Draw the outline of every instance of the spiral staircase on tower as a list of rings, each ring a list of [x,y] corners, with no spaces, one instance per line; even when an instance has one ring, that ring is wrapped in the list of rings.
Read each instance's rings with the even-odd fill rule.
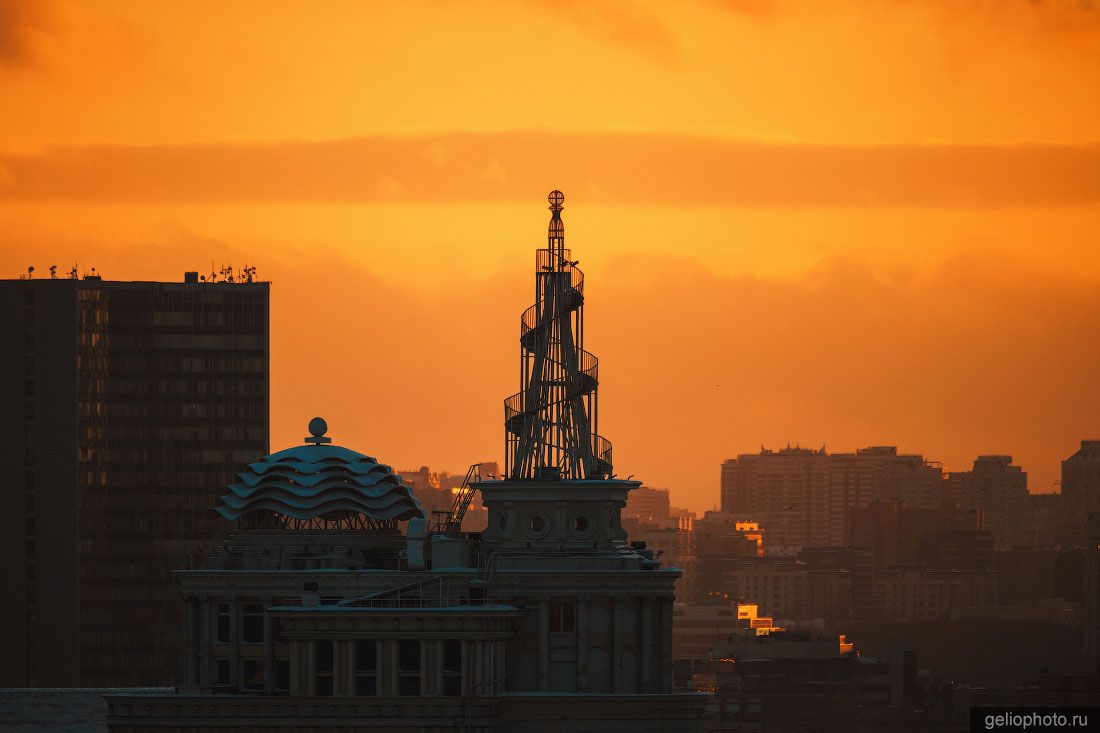
[[[599,381],[597,357],[583,348],[584,275],[564,245],[564,231],[560,216],[564,196],[555,190],[550,196],[552,216],[548,234],[548,248],[536,250],[536,303],[522,313],[520,327],[522,390],[505,399],[506,457],[506,475],[512,479],[604,479],[612,476],[612,444],[596,432],[597,389]]]

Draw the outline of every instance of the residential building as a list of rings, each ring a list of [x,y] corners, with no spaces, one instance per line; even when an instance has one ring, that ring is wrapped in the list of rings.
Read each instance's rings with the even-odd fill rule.
[[[873,551],[875,567],[880,569],[895,565],[929,561],[928,554],[949,538],[959,538],[977,529],[976,513],[955,507],[951,500],[944,500],[937,508],[910,508],[902,502],[872,502],[869,506],[853,509],[850,531],[850,546],[868,548]],[[981,546],[981,540],[974,541]]]
[[[1029,494],[1028,498],[1029,512],[1029,519],[1027,527],[1028,540],[1027,546],[1036,549],[1045,549],[1063,547],[1072,547],[1074,543],[1067,543],[1060,524],[1064,521],[1063,496],[1059,493],[1048,493],[1044,494]]]
[[[1005,455],[983,455],[976,459],[970,472],[951,472],[948,478],[948,490],[951,497],[961,509],[974,513],[977,519],[977,529],[990,532],[993,538],[994,545],[997,549],[1029,546],[1033,540],[1033,533],[1028,523],[1030,519],[1029,495],[1027,487],[1027,475],[1020,466],[1012,465],[1012,457]]]
[[[722,594],[714,593],[697,603],[675,603],[673,613],[674,622],[673,635],[673,655],[676,660],[691,658],[704,659],[708,657],[713,646],[730,642],[731,638],[739,636],[755,636],[769,634],[781,629],[776,627],[772,618],[760,615],[758,604],[740,602]]]
[[[854,656],[842,637],[788,631],[753,639],[739,638],[714,650],[707,674],[697,675],[697,684],[714,695],[707,708],[706,730],[781,733],[785,731],[824,731],[931,730],[941,723],[956,729],[958,714],[949,701],[925,692],[917,662],[917,649],[914,643],[896,642],[881,644],[878,657]]]
[[[1063,547],[1092,546],[1091,537],[1100,534],[1100,440],[1082,440],[1078,451],[1062,462],[1061,493],[1064,505],[1062,519]]]
[[[945,617],[956,609],[989,608],[997,604],[997,580],[994,570],[949,570],[920,567],[896,567],[877,572],[875,581],[876,607],[884,620],[897,620],[904,621]]]
[[[845,602],[835,601],[828,618],[847,620],[844,615],[846,609],[852,620],[863,620],[874,616],[874,555],[870,549],[853,547],[821,547],[819,548],[803,548],[798,557],[809,570],[839,570],[846,571],[851,592],[850,598]]]
[[[991,533],[972,530],[945,529],[922,533],[911,557],[914,563],[940,569],[991,569],[994,564],[993,542]]]
[[[692,594],[683,596],[686,600],[699,601],[713,592],[722,591],[725,587],[727,570],[739,559],[764,556],[764,536],[756,522],[744,521],[727,514],[707,511],[703,519],[693,522],[691,535],[694,552],[695,572],[691,584]]]
[[[697,560],[691,522],[686,522],[678,527],[662,527],[652,524],[641,524],[635,520],[623,518],[622,526],[632,544],[641,543],[643,549],[649,552],[665,566],[679,569],[683,572],[676,585],[676,596],[683,599],[691,599],[696,597],[698,576]]]
[[[918,455],[899,454],[894,446],[879,446],[861,449],[849,454],[828,454],[825,449],[787,448],[776,451],[762,449],[759,454],[743,454],[722,464],[722,511],[758,521],[768,537],[770,554],[796,554],[799,548],[809,546],[851,546],[852,514],[877,502],[900,504],[913,509],[932,509],[940,505],[943,493],[942,468]]]
[[[669,493],[667,489],[650,488],[643,486],[632,492],[623,511],[623,519],[632,519],[644,524],[651,524],[659,526],[673,526],[671,519]]]
[[[993,555],[993,566],[996,571],[998,587],[998,604],[1002,606],[1034,606],[1043,601],[1058,599],[1080,605],[1084,600],[1084,581],[1088,551],[1080,550],[1044,550],[1020,549],[996,551]]]
[[[186,274],[183,282],[119,282],[96,278],[0,280],[0,406],[0,463],[7,469],[6,504],[0,523],[4,555],[2,582],[7,601],[0,607],[0,644],[7,660],[0,668],[0,686],[126,686],[175,683],[182,653],[182,608],[172,572],[208,552],[223,537],[223,526],[210,513],[223,485],[244,465],[267,452],[269,418],[269,284],[252,280],[251,271],[238,282],[201,282],[196,272]]]
[[[834,621],[850,619],[852,614],[852,572],[839,567],[810,567],[804,562],[791,558],[764,558],[732,560],[726,567],[721,591],[740,601],[758,605],[762,614],[776,619],[777,623],[809,621],[816,619]]]

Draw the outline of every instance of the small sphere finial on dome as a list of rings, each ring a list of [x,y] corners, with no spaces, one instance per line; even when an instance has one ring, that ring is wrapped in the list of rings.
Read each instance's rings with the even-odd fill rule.
[[[319,444],[331,443],[332,439],[324,436],[328,429],[327,423],[322,417],[313,417],[308,424],[308,430],[312,436],[304,439],[306,443]]]
[[[555,189],[549,193],[548,200],[551,205],[550,208],[553,211],[558,212],[563,209],[564,195],[560,190]]]

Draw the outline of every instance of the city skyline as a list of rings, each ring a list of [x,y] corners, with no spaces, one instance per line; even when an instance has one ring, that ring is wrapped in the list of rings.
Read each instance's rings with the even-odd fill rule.
[[[898,445],[965,471],[979,454],[1010,454],[1028,473],[1031,492],[1050,491],[1080,439],[1095,438],[1099,359],[1089,337],[1100,311],[1100,264],[1090,254],[1098,216],[1096,181],[1087,174],[1097,157],[1099,14],[1089,3],[976,2],[947,10],[934,3],[846,4],[812,12],[785,2],[736,4],[558,3],[417,9],[343,6],[325,14],[237,5],[234,9],[38,3],[4,10],[0,90],[20,102],[0,125],[0,276],[94,267],[110,280],[178,280],[185,271],[254,263],[272,286],[272,444],[290,444],[315,412],[326,414],[347,444],[367,445],[399,466],[430,465],[455,471],[476,461],[500,460],[500,395],[514,391],[515,314],[499,304],[529,302],[530,246],[539,241],[544,212],[529,205],[557,186],[568,194],[570,237],[593,284],[587,330],[603,361],[601,430],[616,437],[616,471],[673,490],[677,502],[701,511],[715,505],[721,461],[757,447]],[[319,365],[309,344],[334,340],[353,328],[365,336]],[[654,404],[640,398],[656,389],[677,393]]]

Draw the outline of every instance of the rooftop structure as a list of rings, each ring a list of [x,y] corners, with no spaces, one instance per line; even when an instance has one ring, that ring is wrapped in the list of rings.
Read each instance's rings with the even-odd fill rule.
[[[611,443],[597,434],[598,358],[583,348],[584,326],[584,275],[564,244],[564,226],[561,217],[565,195],[555,189],[548,197],[552,214],[548,229],[548,246],[536,252],[536,302],[521,315],[521,391],[505,400],[506,456],[506,477],[512,480],[533,479],[595,479],[611,476]]]
[[[540,252],[540,314],[526,318],[530,359],[521,396],[510,402],[532,407],[512,413],[508,440],[513,449],[506,477],[482,476],[476,463],[458,487],[446,519],[430,523],[406,486],[387,467],[355,451],[330,445],[320,420],[311,423],[309,443],[251,463],[228,485],[217,512],[236,527],[203,567],[179,572],[186,609],[185,683],[177,695],[147,699],[108,697],[111,731],[207,729],[216,726],[278,729],[532,731],[699,731],[703,697],[672,692],[672,610],[678,569],[662,567],[649,551],[629,545],[620,517],[628,493],[641,483],[611,478],[609,458],[590,424],[595,389],[574,392],[587,358],[579,347],[579,281],[560,244],[560,192],[552,195],[551,248]],[[484,533],[461,532],[461,516],[478,490],[489,514]]]
[[[380,528],[396,531],[398,521],[425,516],[406,485],[386,466],[363,454],[331,444],[325,421],[318,417],[309,423],[310,434],[304,445],[284,450],[251,463],[227,489],[215,511],[227,520],[244,519],[242,526],[253,528]]]

